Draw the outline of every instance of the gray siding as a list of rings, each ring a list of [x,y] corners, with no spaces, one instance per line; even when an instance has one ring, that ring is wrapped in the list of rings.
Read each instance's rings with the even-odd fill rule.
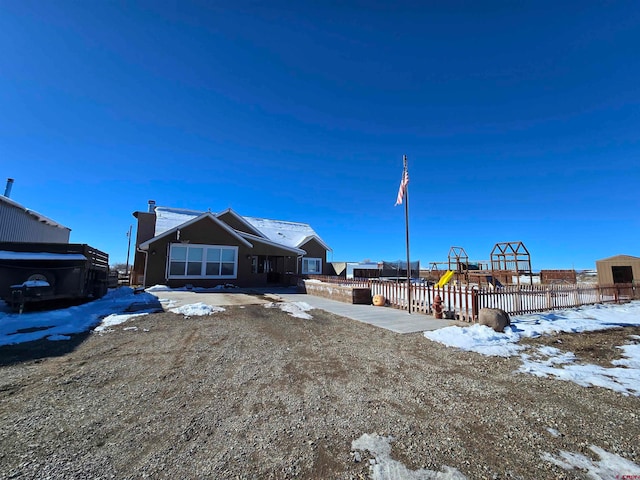
[[[70,229],[57,224],[36,213],[24,208],[14,202],[0,198],[0,241],[5,242],[69,243]]]

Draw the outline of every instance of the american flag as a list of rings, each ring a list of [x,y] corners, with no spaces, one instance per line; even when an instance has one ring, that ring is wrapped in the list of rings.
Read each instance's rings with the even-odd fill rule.
[[[396,202],[395,206],[402,204],[404,195],[405,195],[408,183],[409,183],[409,179],[408,170],[405,164],[405,167],[403,171],[402,179],[400,184]]]

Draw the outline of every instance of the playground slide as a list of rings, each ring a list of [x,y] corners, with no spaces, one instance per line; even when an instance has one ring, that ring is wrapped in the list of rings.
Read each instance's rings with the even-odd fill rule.
[[[442,287],[448,283],[453,275],[454,275],[454,271],[448,270],[440,279],[436,285],[436,287]]]

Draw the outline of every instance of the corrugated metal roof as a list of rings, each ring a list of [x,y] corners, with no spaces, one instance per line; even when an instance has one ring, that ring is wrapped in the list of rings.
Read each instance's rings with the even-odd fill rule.
[[[9,242],[34,242],[57,243],[68,243],[70,233],[70,229],[4,196],[0,196],[0,241]]]
[[[70,230],[69,228],[64,226],[45,216],[33,210],[29,209],[18,203],[0,194],[0,201],[12,206],[21,210],[25,213],[33,217],[38,221],[54,227]]]

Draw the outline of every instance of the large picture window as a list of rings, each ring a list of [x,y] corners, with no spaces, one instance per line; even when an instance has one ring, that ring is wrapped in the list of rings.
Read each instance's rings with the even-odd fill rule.
[[[302,274],[322,274],[322,260],[319,258],[302,258]]]
[[[170,249],[169,270],[169,278],[223,278],[228,279],[237,277],[237,269],[238,247],[228,246],[172,244]]]

